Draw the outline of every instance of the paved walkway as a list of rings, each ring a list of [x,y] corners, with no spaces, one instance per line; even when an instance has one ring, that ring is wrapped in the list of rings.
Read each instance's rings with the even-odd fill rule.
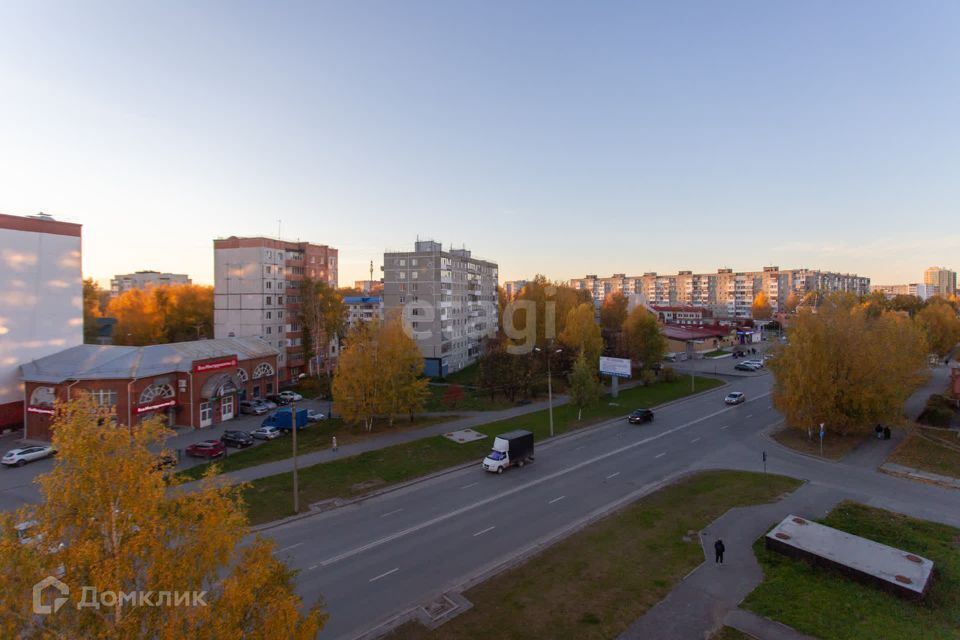
[[[724,624],[737,623],[753,625],[748,632],[762,640],[797,639],[802,635],[785,635],[784,626],[757,616],[749,619],[735,616],[728,622],[728,616],[738,608],[739,604],[763,579],[762,570],[752,551],[753,542],[789,513],[813,519],[823,517],[843,498],[843,494],[830,488],[807,484],[778,502],[732,509],[709,525],[700,535],[705,562],[690,574],[664,599],[633,624],[620,636],[621,640],[642,640],[653,638],[660,640],[694,640],[707,638]],[[726,550],[723,565],[714,564],[713,544],[718,538],[723,540]]]
[[[814,639],[787,626],[743,609],[734,609],[727,614],[724,620],[726,626],[732,627],[760,640],[814,640]]]

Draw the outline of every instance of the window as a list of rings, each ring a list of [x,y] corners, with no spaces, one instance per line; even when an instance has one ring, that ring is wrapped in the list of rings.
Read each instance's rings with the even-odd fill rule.
[[[265,300],[266,305],[270,305],[272,304],[272,300],[271,296],[267,296],[266,295]]]
[[[271,312],[269,311],[266,312],[266,317],[267,319],[271,319]]]
[[[398,278],[402,280],[405,280],[406,278],[406,272],[398,272]]]
[[[157,400],[165,398],[174,398],[175,394],[174,389],[168,384],[158,384],[154,383],[147,387],[140,395],[139,404],[148,404]],[[116,392],[108,392],[113,394],[114,399],[111,405],[116,403]]]
[[[266,288],[268,289],[272,289],[272,281],[268,281],[270,280],[266,281]]]
[[[253,378],[256,379],[262,378],[266,376],[273,376],[275,372],[272,366],[268,363],[260,363],[255,369],[253,373]]]
[[[279,305],[283,305],[283,296],[277,296],[277,304]]]
[[[411,273],[411,278],[414,279],[418,279],[418,277],[419,273],[415,271]]]
[[[271,326],[267,326],[266,328],[266,332],[267,334],[271,334],[272,332],[272,328]]]
[[[237,377],[240,382],[244,384],[248,382],[248,375],[244,369],[240,368],[237,372]]]
[[[283,311],[281,310],[282,311],[278,311],[277,316],[278,319],[283,319]]]
[[[273,393],[273,384],[272,382],[268,382],[266,386],[266,390],[267,394],[269,394]]]
[[[55,389],[51,387],[36,387],[31,395],[30,405],[37,407],[51,407],[56,399]],[[90,393],[93,395],[94,391]]]

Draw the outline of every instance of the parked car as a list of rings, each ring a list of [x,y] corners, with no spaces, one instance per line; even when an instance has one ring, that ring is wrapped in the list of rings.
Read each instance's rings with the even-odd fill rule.
[[[225,445],[232,446],[236,448],[245,448],[253,445],[254,441],[252,436],[248,432],[236,430],[225,430],[220,439],[220,441]]]
[[[726,396],[724,400],[726,404],[731,405],[739,404],[745,402],[745,396],[743,392],[731,392]]]
[[[278,407],[288,405],[289,401],[279,394],[269,394],[266,396],[266,400],[274,404]]]
[[[278,408],[278,405],[267,398],[259,398],[254,400],[254,402],[257,402],[266,407],[270,411]]]
[[[245,400],[240,402],[240,410],[242,414],[258,415],[262,415],[269,412],[269,408],[259,402]]]
[[[735,365],[735,370],[752,372],[757,370],[756,368],[746,363],[740,362]]]
[[[284,398],[288,402],[298,402],[304,400],[302,395],[291,390],[285,390],[281,391],[279,395]]]
[[[307,413],[307,418],[309,422],[318,422],[326,419],[326,415],[320,412],[308,408]]]
[[[185,451],[188,456],[193,457],[212,459],[225,455],[226,451],[226,447],[221,441],[215,440],[205,440],[193,444],[186,447]]]
[[[21,466],[29,462],[45,458],[55,454],[55,449],[51,446],[41,445],[43,446],[32,446],[10,450],[5,454],[0,462],[5,465],[10,466]]]
[[[628,417],[628,422],[632,424],[639,424],[647,422],[652,422],[654,418],[654,414],[652,410],[648,409],[635,409]]]
[[[283,434],[278,428],[271,426],[262,426],[250,432],[251,436],[256,439],[267,440],[272,440]]]
[[[677,358],[675,353],[669,353],[664,356],[664,361],[669,362],[677,362]]]
[[[762,368],[764,365],[762,360],[756,359],[752,359],[748,360],[744,360],[741,364],[746,364],[754,367],[758,369]]]

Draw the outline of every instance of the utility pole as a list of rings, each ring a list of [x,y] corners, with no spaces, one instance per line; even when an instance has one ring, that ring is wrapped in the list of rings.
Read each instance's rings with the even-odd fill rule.
[[[296,401],[291,402],[292,434],[292,450],[293,472],[293,509],[295,514],[299,512],[298,468],[297,465],[297,437],[298,425],[296,407]]]
[[[548,404],[549,426],[549,431],[550,437],[554,437],[554,426],[552,406],[552,374],[551,361],[553,353],[558,353],[562,352],[562,349],[553,350],[552,346],[547,348],[546,355],[547,355],[548,377]],[[534,347],[535,351],[540,352],[542,351],[539,347]]]

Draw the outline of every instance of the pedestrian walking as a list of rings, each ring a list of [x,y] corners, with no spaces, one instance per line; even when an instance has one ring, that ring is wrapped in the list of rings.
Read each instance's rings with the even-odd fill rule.
[[[890,440],[892,435],[891,430],[887,425],[883,430],[883,439],[886,440]]]
[[[332,436],[332,451],[336,453],[338,449],[338,445],[336,436]]]
[[[725,549],[724,543],[719,538],[715,543],[715,555],[716,553],[715,563],[719,564],[723,564],[723,557]]]
[[[881,424],[877,424],[875,428],[876,437],[881,440],[883,436],[883,428]]]

